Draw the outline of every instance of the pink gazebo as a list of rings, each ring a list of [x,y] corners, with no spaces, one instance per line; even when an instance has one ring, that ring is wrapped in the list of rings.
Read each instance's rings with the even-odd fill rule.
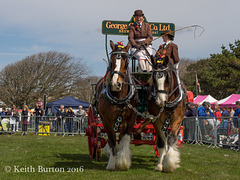
[[[219,108],[220,107],[227,106],[228,107],[232,106],[235,107],[235,105],[236,101],[240,101],[240,94],[233,94],[223,99],[218,101]]]
[[[201,104],[205,101],[209,102],[210,104],[214,104],[212,103],[219,101],[217,100],[210,95],[198,95],[194,100],[195,105],[196,103],[200,103]]]

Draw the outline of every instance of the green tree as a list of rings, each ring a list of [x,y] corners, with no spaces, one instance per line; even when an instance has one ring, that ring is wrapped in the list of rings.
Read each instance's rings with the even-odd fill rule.
[[[239,79],[240,75],[240,41],[238,40],[233,44],[229,44],[230,50],[227,50],[225,46],[221,46],[222,52],[219,54],[211,54],[209,59],[204,59],[200,60],[195,63],[188,66],[187,69],[188,72],[183,78],[188,90],[194,91],[196,87],[195,74],[198,74],[198,78],[202,89],[202,94],[209,94],[217,99],[221,99],[235,93],[235,94],[240,92],[240,83]]]

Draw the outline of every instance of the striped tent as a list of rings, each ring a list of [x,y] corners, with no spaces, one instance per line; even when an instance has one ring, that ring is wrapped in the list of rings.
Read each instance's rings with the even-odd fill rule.
[[[196,103],[200,103],[201,104],[205,101],[209,102],[210,104],[214,104],[213,103],[218,101],[218,100],[214,98],[210,95],[198,95],[194,100],[195,105]]]
[[[223,99],[218,101],[219,107],[227,106],[228,107],[232,106],[235,107],[235,105],[236,101],[240,101],[240,94],[233,94]]]

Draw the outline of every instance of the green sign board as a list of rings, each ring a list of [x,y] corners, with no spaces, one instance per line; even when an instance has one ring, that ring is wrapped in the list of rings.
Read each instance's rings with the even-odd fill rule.
[[[129,33],[129,26],[135,22],[135,18],[133,16],[130,21],[118,21],[104,20],[102,23],[102,34],[120,35],[128,35]],[[162,23],[152,22],[148,22],[150,26],[152,33],[153,36],[161,36],[162,33],[166,30],[170,30],[174,31],[175,29],[175,25],[172,23]],[[146,18],[144,16],[144,22],[147,22]]]

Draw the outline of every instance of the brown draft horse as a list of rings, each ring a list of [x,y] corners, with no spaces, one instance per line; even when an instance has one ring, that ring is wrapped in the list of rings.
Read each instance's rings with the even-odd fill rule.
[[[186,110],[187,97],[185,88],[180,82],[178,71],[178,64],[173,65],[173,63],[167,57],[162,61],[151,60],[153,61],[152,86],[151,84],[148,106],[149,113],[155,116],[157,120],[153,123],[156,133],[157,141],[157,145],[159,153],[159,157],[157,166],[155,170],[167,172],[172,172],[179,167],[180,159],[180,154],[177,147],[177,135],[182,122],[182,120]],[[170,126],[171,130],[168,133],[168,128]]]
[[[117,45],[110,41],[110,45],[112,49],[111,56],[107,73],[104,78],[99,81],[96,86],[96,93],[95,97],[97,102],[96,107],[99,113],[108,136],[108,144],[106,145],[107,151],[105,147],[105,154],[106,151],[110,154],[108,164],[106,168],[108,170],[128,170],[131,164],[130,139],[131,132],[135,122],[136,117],[136,113],[132,109],[128,107],[128,102],[134,107],[136,107],[136,95],[135,88],[132,77],[129,71],[128,64],[129,59],[128,56],[128,51],[130,46],[129,42],[126,47]],[[117,151],[116,144],[116,132],[120,126],[119,144],[119,148]]]

